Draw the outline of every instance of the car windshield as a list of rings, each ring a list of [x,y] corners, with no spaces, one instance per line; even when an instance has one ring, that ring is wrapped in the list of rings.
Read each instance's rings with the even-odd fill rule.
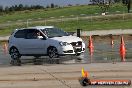
[[[48,38],[57,37],[68,36],[68,34],[62,30],[61,29],[53,28],[48,28],[40,30],[45,34],[46,34]]]

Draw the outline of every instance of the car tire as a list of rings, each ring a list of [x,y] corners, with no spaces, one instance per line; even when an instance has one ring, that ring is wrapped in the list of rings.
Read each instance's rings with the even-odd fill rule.
[[[11,48],[9,53],[10,53],[12,59],[15,60],[20,58],[21,56],[17,48],[13,47],[14,48]]]
[[[21,66],[21,62],[20,58],[21,56],[17,48],[13,47],[14,48],[11,48],[9,53],[10,53],[12,59],[10,63],[12,65],[17,66]]]
[[[12,59],[10,63],[11,65],[16,66],[21,66],[21,60],[19,59],[12,60],[14,59]]]
[[[57,49],[54,47],[49,47],[47,53],[50,59],[51,58],[58,58],[59,56]]]

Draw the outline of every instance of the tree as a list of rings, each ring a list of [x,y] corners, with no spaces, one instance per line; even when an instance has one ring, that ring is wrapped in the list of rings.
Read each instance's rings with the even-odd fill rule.
[[[128,12],[129,14],[130,12],[131,4],[131,0],[122,0],[122,3],[127,6]]]
[[[122,3],[126,5],[128,2],[127,1],[129,0],[122,0]]]
[[[127,9],[128,7],[128,13],[130,13],[131,4],[131,0],[128,0],[128,4]]]
[[[24,10],[29,10],[29,6],[27,5],[25,5],[24,8]]]
[[[51,4],[51,8],[54,8],[55,6],[52,2]]]
[[[121,2],[121,0],[114,0],[115,3]]]
[[[56,5],[55,4],[55,8],[58,8],[60,6]]]
[[[19,4],[18,9],[20,11],[22,11],[24,8],[22,4]]]
[[[0,12],[3,12],[3,6],[0,6]]]
[[[49,4],[48,6],[47,4],[46,8],[50,8]]]
[[[102,12],[102,13],[106,13],[106,12],[109,8],[113,1],[114,0],[91,0],[92,3],[97,5],[101,8]]]
[[[9,8],[9,11],[12,12],[14,11],[14,6],[13,6]]]
[[[5,12],[8,13],[9,13],[9,7],[7,5],[5,8]]]
[[[15,12],[16,11],[18,11],[18,6],[16,4],[14,7]]]

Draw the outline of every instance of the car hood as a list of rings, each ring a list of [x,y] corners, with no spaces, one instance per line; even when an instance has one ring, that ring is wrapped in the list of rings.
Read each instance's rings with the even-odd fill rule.
[[[50,39],[56,40],[61,42],[65,42],[69,43],[74,42],[82,41],[82,39],[78,37],[74,36],[64,36],[60,37],[55,37]]]

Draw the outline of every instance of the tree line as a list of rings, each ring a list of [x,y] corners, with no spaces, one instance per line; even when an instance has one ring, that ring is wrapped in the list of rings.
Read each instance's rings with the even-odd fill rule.
[[[10,6],[9,8],[9,6],[3,7],[1,4],[0,9],[0,15],[5,14],[3,13],[8,13],[16,11],[32,10],[42,9],[53,8],[57,8],[61,6],[55,5],[52,3],[51,4],[46,6],[46,7],[39,5],[32,5],[30,6],[21,4],[17,5]],[[131,0],[89,0],[93,3],[91,4],[96,4],[97,5],[101,8],[102,12],[105,12],[110,8],[111,4],[116,3],[122,2],[127,8],[128,10],[128,14],[130,12],[131,4],[132,3]],[[69,5],[67,6],[71,6],[73,5]]]
[[[120,3],[121,2],[124,6],[128,7],[127,8],[128,13],[130,13],[131,5],[132,4],[131,0],[90,0],[92,3],[97,5],[101,8],[102,12],[106,12],[110,7],[113,3]]]
[[[3,7],[1,4],[0,8],[0,13],[9,13],[14,11],[18,11],[31,10],[44,9],[49,8],[53,8],[60,7],[58,5],[54,5],[52,2],[51,5],[47,5],[46,7],[39,5],[30,5],[32,6],[25,5],[25,6],[22,4],[10,6]]]
[[[131,0],[116,0],[114,1],[120,2],[120,1],[127,7],[128,13],[130,13],[131,5],[132,4]]]

